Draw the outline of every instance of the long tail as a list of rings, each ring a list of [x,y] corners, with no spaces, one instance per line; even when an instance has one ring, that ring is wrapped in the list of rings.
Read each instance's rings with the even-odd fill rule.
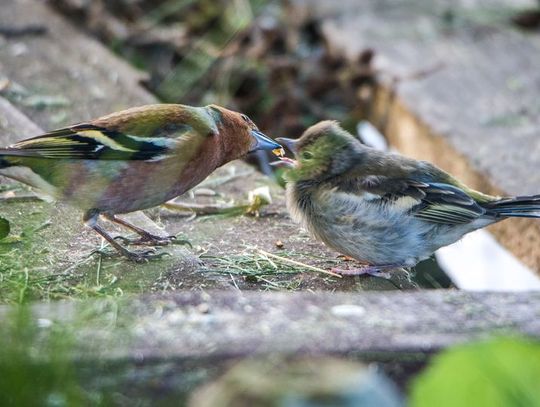
[[[509,198],[505,198],[494,201],[486,205],[484,205],[489,211],[497,216],[504,217],[540,218],[540,195],[535,195],[531,196],[525,196]]]
[[[29,154],[23,150],[4,148],[0,148],[0,169],[5,168],[16,165],[20,162],[20,157],[26,157],[37,156],[31,153]]]

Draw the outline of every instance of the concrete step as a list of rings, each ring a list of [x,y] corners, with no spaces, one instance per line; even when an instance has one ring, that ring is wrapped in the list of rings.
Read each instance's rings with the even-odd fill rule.
[[[514,335],[540,339],[540,293],[470,293],[459,291],[434,290],[421,292],[310,293],[202,292],[182,292],[159,295],[79,302],[54,302],[38,304],[18,310],[0,305],[0,318],[3,322],[3,335],[0,339],[0,361],[16,360],[22,372],[26,366],[40,366],[40,372],[58,373],[58,369],[70,370],[69,385],[76,383],[88,392],[122,395],[123,400],[144,400],[152,406],[166,399],[183,399],[200,384],[205,383],[242,359],[266,357],[292,361],[296,357],[329,355],[376,364],[405,390],[415,373],[427,363],[433,353],[451,346],[496,335]],[[19,352],[19,343],[32,352]]]

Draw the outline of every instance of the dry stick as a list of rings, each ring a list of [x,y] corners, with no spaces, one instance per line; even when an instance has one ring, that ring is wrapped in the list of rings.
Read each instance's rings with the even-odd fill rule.
[[[234,211],[241,211],[247,209],[250,205],[242,204],[237,205],[229,204],[207,204],[187,203],[176,201],[169,201],[161,205],[169,210],[189,212],[195,213],[197,215],[204,215],[225,214]]]
[[[330,275],[336,277],[341,278],[343,277],[339,274],[329,271],[313,266],[309,265],[293,260],[276,255],[265,251],[261,249],[256,249],[259,253],[265,256],[277,259],[283,262],[295,265],[306,268],[311,270]]]

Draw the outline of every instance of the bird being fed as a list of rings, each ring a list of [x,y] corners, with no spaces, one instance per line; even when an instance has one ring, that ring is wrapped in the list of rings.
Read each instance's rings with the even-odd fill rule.
[[[150,254],[130,251],[112,238],[98,223],[99,216],[128,228],[140,235],[140,239],[131,243],[148,244],[168,244],[172,239],[155,236],[136,226],[119,219],[116,215],[153,207],[184,193],[198,184],[217,168],[252,151],[259,150],[273,150],[278,154],[282,154],[281,146],[258,130],[257,126],[245,115],[214,105],[196,107],[174,104],[158,104],[138,107],[118,112],[93,120],[50,132],[40,136],[24,140],[6,148],[0,148],[0,174],[32,186],[40,192],[84,210],[83,220],[122,254],[135,261],[145,260]]]
[[[281,138],[275,139],[294,152],[295,159],[283,158],[278,164],[290,168],[285,175],[287,183],[287,205],[293,219],[304,225],[313,236],[332,248],[363,263],[360,267],[350,270],[333,270],[344,274],[365,274],[382,275],[385,270],[398,267],[412,267],[441,247],[454,243],[467,233],[511,217],[540,218],[540,195],[502,198],[484,194],[468,187],[447,173],[428,162],[415,160],[393,153],[383,152],[367,147],[333,121],[323,121],[311,127],[297,140]]]

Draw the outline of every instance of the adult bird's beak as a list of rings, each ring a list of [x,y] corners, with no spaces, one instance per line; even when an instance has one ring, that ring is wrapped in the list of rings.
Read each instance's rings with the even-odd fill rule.
[[[261,132],[257,130],[251,130],[252,141],[251,148],[249,152],[260,150],[277,150],[277,149],[281,150],[282,146]]]
[[[297,139],[283,138],[276,138],[276,141],[288,148],[292,153],[296,153],[296,145],[298,141]]]

